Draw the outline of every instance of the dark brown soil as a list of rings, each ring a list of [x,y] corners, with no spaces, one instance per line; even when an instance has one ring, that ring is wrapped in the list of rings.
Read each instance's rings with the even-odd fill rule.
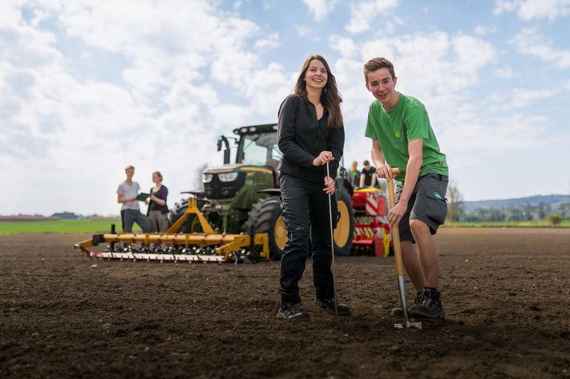
[[[424,324],[424,330],[394,330],[389,310],[398,303],[393,258],[354,257],[337,259],[338,290],[340,299],[353,305],[354,317],[341,320],[320,312],[312,303],[314,295],[309,265],[302,283],[303,298],[311,316],[311,321],[289,323],[275,319],[279,263],[247,265],[196,265],[108,262],[90,260],[71,248],[72,244],[88,236],[58,235],[23,235],[0,238],[0,378],[40,377],[68,378],[161,377],[243,378],[262,377],[287,378],[399,378],[410,377],[433,378],[447,377],[470,378],[570,378],[570,229],[443,229],[438,238],[441,249],[443,273],[443,296],[449,320],[444,324]]]

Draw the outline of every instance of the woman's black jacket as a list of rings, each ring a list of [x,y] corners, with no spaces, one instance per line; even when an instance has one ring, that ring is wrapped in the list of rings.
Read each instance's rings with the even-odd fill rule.
[[[315,107],[307,98],[296,95],[289,95],[282,103],[278,116],[278,145],[283,155],[280,165],[280,173],[297,177],[313,182],[323,184],[326,173],[326,166],[314,167],[311,162],[324,150],[332,152],[335,160],[330,163],[330,174],[333,179],[336,175],[340,160],[343,154],[344,142],[344,127],[334,128],[326,127],[326,118],[329,112],[325,112],[321,121],[317,120]]]

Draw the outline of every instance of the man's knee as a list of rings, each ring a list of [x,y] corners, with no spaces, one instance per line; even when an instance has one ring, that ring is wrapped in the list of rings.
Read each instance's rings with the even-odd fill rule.
[[[412,231],[414,235],[418,235],[427,233],[428,234],[430,233],[429,226],[424,222],[418,219],[411,219],[410,222],[410,228]]]
[[[414,254],[416,253],[415,244],[410,241],[401,241],[401,250],[403,254]]]

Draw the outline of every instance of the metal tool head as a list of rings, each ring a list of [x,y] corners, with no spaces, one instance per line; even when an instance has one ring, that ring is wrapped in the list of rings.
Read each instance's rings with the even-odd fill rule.
[[[422,322],[420,321],[410,321],[408,320],[401,323],[396,323],[394,324],[394,328],[398,329],[402,329],[415,328],[421,330],[422,328]]]

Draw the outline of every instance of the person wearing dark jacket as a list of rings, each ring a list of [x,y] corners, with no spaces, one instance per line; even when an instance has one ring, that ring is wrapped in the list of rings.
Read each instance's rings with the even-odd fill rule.
[[[302,307],[298,284],[303,274],[307,257],[312,255],[313,263],[313,276],[317,301],[322,310],[334,313],[336,300],[331,265],[332,260],[329,219],[328,196],[335,194],[335,182],[333,178],[336,174],[344,145],[344,131],[340,104],[342,100],[338,92],[335,79],[325,59],[319,55],[312,55],[305,60],[295,86],[294,93],[284,100],[279,111],[278,120],[278,145],[283,154],[280,166],[280,184],[284,217],[288,233],[288,240],[284,250],[281,262],[280,285],[281,303],[277,316],[287,320],[302,318],[307,316]],[[339,314],[350,315],[350,309],[347,305],[336,304]],[[336,201],[333,195],[333,222],[336,222]],[[327,176],[326,167],[328,162],[331,176]]]
[[[167,199],[168,195],[168,188],[162,184],[163,178],[161,172],[155,171],[152,175],[152,180],[154,185],[149,192],[150,196],[146,200],[148,204],[147,216],[152,226],[153,232],[165,232],[168,228],[169,224],[167,215],[168,213]]]

